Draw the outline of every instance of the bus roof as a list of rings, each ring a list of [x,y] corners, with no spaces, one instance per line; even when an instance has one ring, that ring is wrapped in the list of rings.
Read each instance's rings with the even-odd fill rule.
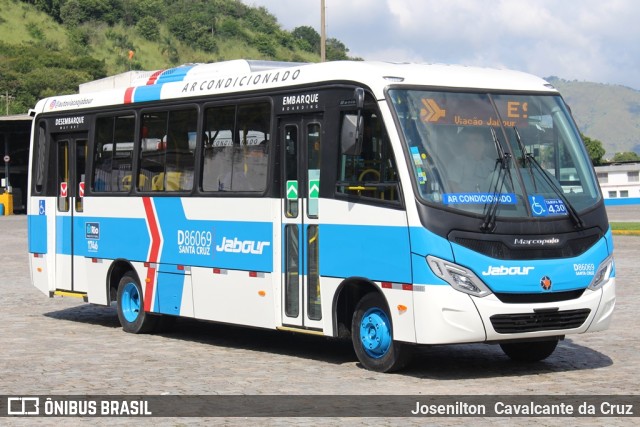
[[[39,113],[81,109],[101,106],[120,105],[168,99],[246,92],[270,89],[307,86],[322,82],[351,82],[370,88],[378,99],[384,99],[384,89],[391,85],[424,86],[433,87],[540,92],[555,92],[552,86],[539,77],[517,71],[444,64],[416,64],[361,61],[342,61],[319,63],[295,63],[264,61],[235,60],[208,64],[189,64],[165,70],[138,72],[119,82],[114,78],[111,89],[107,90],[53,97],[39,101],[34,110]]]

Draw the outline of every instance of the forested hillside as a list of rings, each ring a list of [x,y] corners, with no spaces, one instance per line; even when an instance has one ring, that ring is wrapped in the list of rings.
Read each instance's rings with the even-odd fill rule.
[[[575,119],[582,133],[596,139],[600,140],[607,152],[604,158],[611,158],[614,153],[633,152],[640,154],[640,91],[623,86],[586,82],[569,81],[554,77],[547,79],[559,90],[571,108]]]
[[[282,30],[275,17],[264,8],[253,8],[234,0],[0,0],[0,94],[9,95],[9,114],[25,113],[39,99],[51,95],[77,92],[80,83],[131,70],[142,69],[146,70],[159,69],[190,62],[209,62],[241,58],[313,62],[320,61],[320,35],[311,27],[299,27],[291,31]],[[327,39],[327,60],[348,59],[348,48],[336,38]],[[6,113],[3,102],[1,112]]]

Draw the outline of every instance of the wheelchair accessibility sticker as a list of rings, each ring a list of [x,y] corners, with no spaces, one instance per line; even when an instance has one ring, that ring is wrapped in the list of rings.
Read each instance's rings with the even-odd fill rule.
[[[561,199],[546,199],[540,195],[530,195],[528,197],[531,209],[534,217],[542,217],[552,215],[566,215],[567,211],[566,207],[564,203]]]

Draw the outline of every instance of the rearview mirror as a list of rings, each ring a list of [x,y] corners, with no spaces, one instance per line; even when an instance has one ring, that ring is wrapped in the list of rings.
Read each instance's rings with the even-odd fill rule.
[[[342,122],[341,133],[341,138],[340,138],[342,154],[345,155],[355,156],[360,155],[362,150],[363,130],[362,110],[364,106],[365,93],[363,88],[356,88],[354,94],[356,102],[357,114],[345,114]]]
[[[350,114],[346,114],[343,119],[341,131],[341,146],[342,154],[345,155],[356,156],[361,154],[362,146],[362,118],[360,115]]]

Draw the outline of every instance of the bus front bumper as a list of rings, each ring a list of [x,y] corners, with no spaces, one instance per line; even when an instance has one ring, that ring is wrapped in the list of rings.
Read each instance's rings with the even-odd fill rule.
[[[546,303],[504,303],[493,294],[480,298],[467,295],[448,286],[425,286],[425,292],[414,293],[416,344],[446,344],[494,341],[505,341],[519,339],[532,339],[600,331],[607,329],[611,320],[615,304],[615,278],[610,278],[606,284],[596,291],[586,289],[581,297],[572,300]]]

